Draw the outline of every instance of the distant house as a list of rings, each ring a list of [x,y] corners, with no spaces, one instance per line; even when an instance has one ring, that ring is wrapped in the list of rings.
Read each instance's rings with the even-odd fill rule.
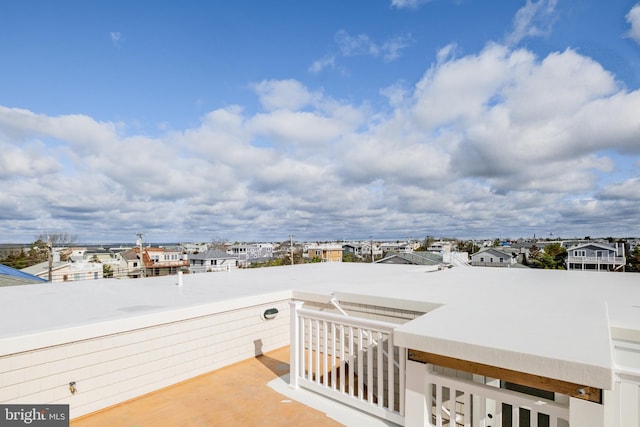
[[[623,270],[626,264],[625,249],[624,243],[617,243],[613,245],[604,243],[591,242],[573,246],[567,249],[568,254],[567,265],[567,270],[584,270],[607,271],[619,271]]]
[[[339,244],[312,244],[310,245],[306,245],[303,254],[303,258],[307,258],[311,259],[318,258],[323,262],[342,262],[343,246]]]
[[[355,242],[343,243],[342,246],[344,255],[351,254],[360,259],[367,257],[369,260],[372,254],[375,259],[381,258],[383,254],[383,250],[382,247],[374,242],[366,241],[362,242]]]
[[[183,254],[181,248],[145,247],[142,250],[142,261],[139,255],[140,249],[136,247],[129,250],[123,251],[120,255],[128,276],[134,278],[144,276],[148,277],[153,276],[162,276],[176,274],[184,268],[188,268],[189,262]]]
[[[225,271],[233,268],[237,268],[238,264],[238,258],[223,251],[216,249],[208,249],[210,250],[196,254],[191,254],[188,256],[190,273],[201,273],[219,271]]]
[[[516,264],[516,258],[511,253],[495,248],[483,248],[482,250],[471,255],[471,265],[474,266],[497,267],[510,267]]]
[[[413,252],[415,248],[415,244],[412,242],[395,242],[397,243],[389,242],[385,242],[381,244],[381,249],[383,254],[392,253],[409,253]]]
[[[60,282],[70,282],[103,279],[103,267],[101,263],[87,262],[63,262],[57,261],[52,263],[51,274],[53,283]],[[48,281],[49,269],[49,262],[44,262],[20,270],[44,279]]]
[[[7,266],[0,263],[0,287],[9,286],[24,285],[40,283],[46,283],[47,279],[42,278]]]
[[[366,252],[362,243],[346,243],[342,245],[343,253],[344,254],[351,254],[355,256],[355,257],[362,258],[364,254]],[[369,248],[369,255],[370,253],[370,246]]]
[[[244,244],[232,245],[227,249],[227,253],[236,257],[242,263],[252,260],[263,259],[271,259],[273,256],[274,245],[270,243],[255,243],[253,244]]]

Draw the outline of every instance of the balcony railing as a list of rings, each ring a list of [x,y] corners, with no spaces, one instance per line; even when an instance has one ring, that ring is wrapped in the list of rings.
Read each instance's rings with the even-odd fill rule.
[[[530,426],[569,427],[569,405],[520,393],[462,379],[449,377],[436,373],[432,369],[427,373],[429,386],[427,390],[427,402],[428,418],[434,427],[453,426],[475,427],[494,426],[513,427]]]
[[[398,424],[404,425],[404,405],[406,349],[393,345],[393,330],[396,324],[346,316],[302,308],[303,302],[291,302],[291,331],[290,386],[294,388],[303,387]]]
[[[598,264],[625,265],[626,261],[625,257],[609,256],[604,257],[600,256],[573,256],[569,255],[567,261],[569,263],[581,263]]]

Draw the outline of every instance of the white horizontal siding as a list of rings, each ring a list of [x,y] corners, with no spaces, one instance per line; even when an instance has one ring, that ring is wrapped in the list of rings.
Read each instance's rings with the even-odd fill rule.
[[[269,351],[289,344],[289,312],[288,299],[272,302],[134,330],[7,355],[0,358],[0,401],[7,403],[57,403],[70,404],[72,418],[96,411],[256,355],[256,351]],[[264,321],[260,316],[266,308],[276,307],[280,313],[274,320]],[[73,396],[68,389],[71,381],[76,381],[77,393]]]

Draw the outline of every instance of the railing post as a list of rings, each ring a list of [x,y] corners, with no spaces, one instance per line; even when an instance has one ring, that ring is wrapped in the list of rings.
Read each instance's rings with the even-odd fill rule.
[[[426,364],[409,360],[406,363],[406,385],[404,413],[406,427],[416,427],[420,426],[431,425],[431,421],[429,418],[430,412],[429,410],[431,403],[426,400],[431,394],[428,389]]]
[[[573,426],[588,427],[600,427],[606,425],[605,416],[604,405],[572,397],[570,397],[569,410],[570,415],[569,424]]]
[[[298,310],[301,309],[304,303],[301,301],[292,301],[289,303],[290,307],[290,362],[289,360],[290,367],[290,377],[289,386],[295,389],[299,388],[298,380],[300,373],[300,356],[301,352],[300,331],[300,323],[298,319]]]

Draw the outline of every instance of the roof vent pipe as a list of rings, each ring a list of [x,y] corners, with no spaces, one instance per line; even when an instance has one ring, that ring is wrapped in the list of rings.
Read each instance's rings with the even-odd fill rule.
[[[183,286],[183,273],[182,271],[178,271],[178,281],[177,285],[179,286]]]

